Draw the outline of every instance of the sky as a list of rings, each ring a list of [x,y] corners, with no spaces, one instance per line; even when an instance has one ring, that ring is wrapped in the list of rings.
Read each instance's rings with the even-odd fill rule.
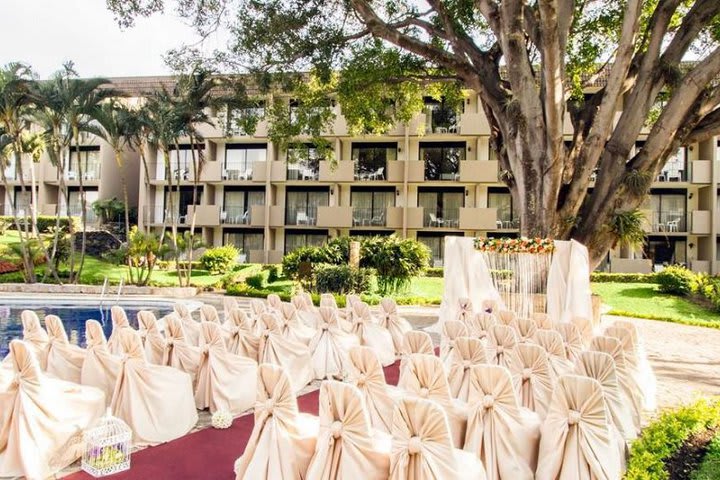
[[[170,13],[138,20],[133,28],[122,30],[113,19],[113,14],[106,8],[105,0],[0,0],[3,23],[0,33],[0,64],[16,61],[28,63],[41,78],[46,78],[56,71],[68,60],[74,61],[76,70],[82,77],[99,76],[110,77],[170,74],[161,56],[170,49],[185,43],[195,43],[199,39],[182,20]],[[222,45],[208,45],[208,48],[216,48]]]

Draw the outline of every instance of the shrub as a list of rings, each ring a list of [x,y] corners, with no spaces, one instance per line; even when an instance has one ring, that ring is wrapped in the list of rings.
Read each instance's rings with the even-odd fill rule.
[[[236,247],[232,245],[225,245],[225,246],[210,248],[205,251],[201,257],[200,261],[204,269],[209,271],[212,274],[219,274],[232,269],[236,264],[238,255],[238,251]]]
[[[267,279],[268,283],[273,283],[277,282],[280,278],[279,267],[278,265],[266,265],[262,267],[264,268],[262,269],[267,270],[268,274],[268,278]]]
[[[695,403],[665,412],[644,429],[640,438],[632,444],[625,479],[630,480],[668,480],[668,473],[665,466],[665,460],[672,456],[690,436],[718,427],[720,423],[720,402],[701,399]]]
[[[708,448],[704,458],[701,464],[697,470],[691,474],[690,479],[693,480],[717,480],[720,476],[720,435],[715,437],[714,437],[708,445]]]
[[[590,278],[591,282],[602,283],[657,283],[657,273],[652,273],[643,274],[641,273],[618,273],[596,272],[591,272]]]
[[[254,275],[248,276],[245,280],[246,284],[249,286],[259,290],[267,287],[269,275],[267,271],[262,271]]]
[[[660,291],[671,294],[685,296],[689,295],[697,289],[697,278],[696,274],[684,267],[675,265],[666,267],[663,271],[656,274],[656,276]]]
[[[314,270],[316,291],[323,293],[327,292],[340,293],[360,293],[370,290],[372,278],[372,270],[363,268],[355,268],[348,265],[339,265],[319,264],[315,266]]]
[[[37,226],[39,233],[50,233],[52,229],[55,229],[57,216],[49,216],[39,215],[37,218]],[[79,219],[75,217],[69,219],[66,217],[61,217],[59,225],[62,230],[67,231],[69,226],[72,231],[77,231],[79,226]],[[0,216],[0,222],[10,222],[9,229],[15,229],[15,224],[12,216]],[[30,222],[32,217],[20,218],[20,225],[23,226],[26,221]]]
[[[361,267],[367,267],[372,268],[376,271],[379,289],[383,293],[397,292],[407,287],[413,278],[423,273],[429,264],[430,252],[427,246],[415,240],[409,239],[401,239],[394,235],[386,237],[370,237],[365,239],[361,246]]]
[[[444,274],[444,270],[443,267],[430,267],[425,270],[424,276],[428,277],[437,278],[442,278]]]

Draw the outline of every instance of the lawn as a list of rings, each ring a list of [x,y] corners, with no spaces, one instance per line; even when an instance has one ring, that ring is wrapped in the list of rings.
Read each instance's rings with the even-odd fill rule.
[[[592,291],[601,296],[603,303],[610,306],[610,314],[654,319],[706,326],[712,326],[720,328],[720,314],[695,303],[685,298],[666,294],[659,292],[657,284],[637,283],[592,283]]]

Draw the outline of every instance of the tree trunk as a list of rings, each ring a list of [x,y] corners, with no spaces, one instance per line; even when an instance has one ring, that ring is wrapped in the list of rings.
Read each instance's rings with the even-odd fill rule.
[[[0,173],[9,201],[14,224],[18,232],[24,275],[25,283],[34,283],[35,281],[34,264],[28,242],[27,238],[23,236],[23,229],[19,219],[14,196],[8,192],[14,192],[14,190],[9,184],[9,182],[5,174],[5,167],[0,165]],[[27,217],[23,220],[27,223]]]
[[[84,188],[84,175],[82,163],[80,156],[80,136],[79,131],[76,127],[75,129],[74,135],[76,143],[76,153],[78,160],[78,169],[79,191],[81,206],[81,225],[82,229],[81,236],[81,246],[80,259],[77,273],[73,274],[73,283],[79,283],[84,265],[86,246],[87,213],[87,205]]]

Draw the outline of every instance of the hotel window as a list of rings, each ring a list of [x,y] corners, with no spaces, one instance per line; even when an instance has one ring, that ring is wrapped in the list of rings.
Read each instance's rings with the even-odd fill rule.
[[[419,159],[424,162],[425,168],[425,180],[459,180],[460,162],[466,159],[466,142],[420,142]]]
[[[394,187],[377,188],[367,187],[353,187],[351,190],[351,205],[353,208],[353,225],[358,226],[380,226],[385,225],[387,208],[394,206],[396,194]]]
[[[193,171],[193,155],[195,156],[196,164],[199,165],[199,156],[204,148],[205,144],[195,144],[193,153],[193,147],[189,144],[179,144],[176,149],[175,146],[170,147],[169,156],[170,171],[172,175],[173,180],[189,180]],[[164,155],[162,151],[158,150],[156,159],[157,163],[156,173],[157,173],[156,179],[161,180],[167,179],[165,169]]]
[[[255,162],[265,162],[267,158],[267,144],[227,144],[225,147],[224,172],[224,178],[232,180],[251,180],[252,176],[253,166]]]
[[[686,194],[683,190],[677,191],[671,191],[665,190],[660,193],[657,191],[651,191],[650,201],[651,205],[652,225],[653,231],[658,232],[686,232]]]
[[[99,179],[100,173],[100,146],[81,146],[79,153],[75,148],[71,148],[69,158],[69,165],[66,170],[66,178],[69,180],[77,180],[82,169],[83,180],[95,180]]]
[[[246,132],[243,124],[248,120],[259,121],[265,117],[265,102],[261,100],[253,102],[243,107],[239,107],[227,110],[227,116],[226,120],[227,124],[227,132],[240,135],[246,135],[250,132]]]
[[[459,120],[459,112],[457,108],[446,103],[444,99],[439,100],[429,97],[425,97],[424,101],[426,114],[426,131],[429,133],[457,133],[457,128]],[[463,101],[460,108],[465,106]]]
[[[16,187],[14,191],[14,202],[16,211],[19,216],[23,216],[30,215],[30,206],[32,203],[32,195],[30,190],[28,189],[24,191],[19,187]]]
[[[510,193],[507,189],[490,187],[488,191],[488,208],[497,208],[497,221],[502,223],[502,227],[498,223],[498,228],[504,228],[506,229],[519,227],[519,214],[514,207],[512,197]]]
[[[328,234],[327,230],[321,230],[309,232],[303,231],[286,230],[285,239],[285,254],[289,253],[301,247],[308,246],[321,246],[327,242],[328,238]]]
[[[79,189],[74,188],[70,188],[68,192],[67,209],[68,215],[80,217],[82,214],[82,201]],[[89,188],[85,187],[84,190],[86,209],[86,218],[88,222],[92,222],[96,220],[96,216],[92,208],[92,204],[99,199],[98,189]]]
[[[657,181],[664,182],[682,182],[687,181],[687,150],[685,147],[681,147],[669,157],[658,176]]]
[[[311,189],[295,189],[288,187],[286,194],[286,225],[315,225],[317,221],[317,210],[319,206],[329,206],[329,191],[328,187],[319,187]]]
[[[224,245],[233,245],[243,254],[247,255],[252,250],[264,250],[264,238],[262,230],[255,231],[248,230],[244,231],[229,231],[224,234]]]
[[[390,143],[352,143],[351,157],[355,164],[355,178],[365,180],[385,180],[387,172],[387,161],[397,161],[397,142]]]
[[[320,154],[316,146],[310,142],[306,144],[296,144],[289,147],[287,155],[287,180],[318,180],[319,176],[319,163],[321,159]]]
[[[650,236],[646,243],[645,250],[645,255],[652,260],[653,265],[661,265],[686,264],[686,255],[687,245],[686,240],[682,238],[659,236]]]
[[[184,223],[187,219],[188,206],[193,205],[193,197],[194,195],[192,186],[180,186],[178,192],[178,187],[172,187],[172,191],[168,190],[165,191],[164,202],[165,222],[171,222],[173,214],[179,223]],[[195,205],[200,205],[202,200],[203,188],[198,186],[197,195]],[[172,194],[172,203],[170,196]],[[171,209],[171,202],[172,204],[172,212]]]
[[[224,192],[223,206],[221,214],[221,219],[223,223],[236,224],[250,224],[251,220],[252,205],[264,205],[265,199],[265,191],[263,187],[258,187],[251,189],[234,189],[226,188]]]
[[[420,188],[418,192],[418,206],[423,208],[424,223],[424,227],[457,228],[459,225],[459,209],[464,206],[464,188],[456,189]]]

